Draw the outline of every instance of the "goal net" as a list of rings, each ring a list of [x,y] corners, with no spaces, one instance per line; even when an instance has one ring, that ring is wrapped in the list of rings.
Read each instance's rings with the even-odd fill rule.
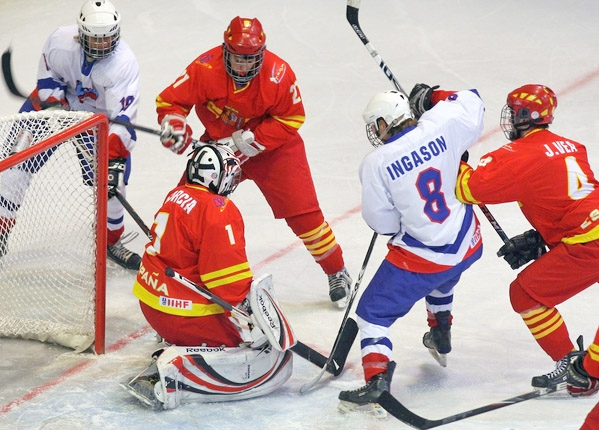
[[[104,353],[104,332],[106,260],[107,145],[108,123],[105,116],[86,112],[46,110],[0,117],[0,295],[2,302],[0,309],[0,336],[24,338],[56,343],[82,352],[93,344],[97,353]]]

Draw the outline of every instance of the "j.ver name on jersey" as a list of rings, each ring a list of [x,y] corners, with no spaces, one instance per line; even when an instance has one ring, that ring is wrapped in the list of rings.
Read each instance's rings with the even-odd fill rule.
[[[425,145],[420,146],[417,150],[412,151],[409,156],[405,155],[389,164],[386,169],[393,181],[402,175],[414,169],[435,157],[439,155],[447,150],[447,145],[443,136],[439,136]]]

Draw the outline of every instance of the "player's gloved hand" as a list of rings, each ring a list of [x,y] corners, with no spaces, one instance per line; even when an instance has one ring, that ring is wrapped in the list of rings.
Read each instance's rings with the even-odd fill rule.
[[[253,132],[250,130],[237,130],[229,137],[218,140],[216,143],[227,146],[232,150],[239,159],[241,165],[250,158],[257,155],[265,149],[265,146],[261,145],[255,140]]]
[[[533,229],[529,230],[529,231],[513,237],[497,251],[497,255],[504,258],[513,270],[517,269],[529,262],[538,258],[542,255],[547,252],[546,246],[543,239],[537,231]]]
[[[185,151],[192,141],[192,128],[186,123],[186,118],[180,115],[173,114],[171,115],[166,115],[163,119],[161,123],[160,139],[163,145],[172,151],[178,154],[182,154]]]
[[[439,85],[431,87],[427,85],[422,83],[417,83],[413,88],[410,93],[409,97],[410,107],[415,116],[418,118],[425,112],[432,108],[433,105],[431,99],[431,95],[434,90],[439,88]]]
[[[109,160],[108,166],[108,175],[107,179],[108,191],[108,197],[109,199],[115,196],[117,192],[124,184],[124,175],[126,163],[126,158],[116,158]]]
[[[467,150],[462,154],[461,159],[461,161],[467,163],[469,159],[469,153]]]

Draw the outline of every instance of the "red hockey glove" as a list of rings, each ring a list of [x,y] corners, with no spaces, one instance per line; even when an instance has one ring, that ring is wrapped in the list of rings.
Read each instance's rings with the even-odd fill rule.
[[[192,129],[187,123],[185,117],[174,114],[172,115],[166,115],[161,122],[161,130],[160,139],[163,145],[172,151],[178,154],[182,154],[185,151],[192,141]]]

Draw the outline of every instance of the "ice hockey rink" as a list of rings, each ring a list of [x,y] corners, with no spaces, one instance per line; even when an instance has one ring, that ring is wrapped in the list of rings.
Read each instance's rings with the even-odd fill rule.
[[[372,235],[360,216],[360,185],[357,166],[370,149],[360,114],[373,93],[394,88],[345,20],[346,0],[261,1],[257,0],[113,0],[122,16],[122,36],[136,53],[140,66],[142,99],[137,124],[157,128],[154,99],[197,55],[222,42],[223,31],[234,16],[259,17],[267,35],[267,47],[288,61],[296,73],[308,117],[300,132],[304,138],[321,207],[344,251],[347,268],[356,280]],[[477,88],[486,104],[485,128],[480,142],[470,152],[471,162],[506,142],[499,128],[499,115],[508,91],[526,83],[543,83],[557,92],[559,104],[552,130],[586,145],[594,171],[599,174],[599,3],[595,0],[421,0],[361,0],[360,26],[407,92],[419,81],[451,90]],[[409,429],[391,416],[382,420],[363,413],[340,414],[337,409],[339,391],[363,386],[358,342],[352,347],[344,373],[335,379],[326,375],[314,389],[301,395],[298,389],[317,374],[320,369],[296,356],[292,378],[278,391],[264,398],[228,403],[187,405],[171,411],[150,412],[118,386],[120,381],[145,368],[157,344],[131,292],[134,274],[109,263],[107,278],[107,353],[100,357],[34,341],[0,339],[0,429],[328,429]],[[447,368],[440,368],[420,342],[427,327],[423,301],[392,327],[396,368],[391,393],[414,412],[433,420],[531,391],[530,377],[553,370],[555,364],[538,346],[508,301],[508,285],[517,273],[494,254],[503,243],[479,210],[485,249],[482,259],[466,272],[455,290],[453,344]],[[283,221],[275,219],[254,183],[242,183],[232,197],[245,217],[248,258],[255,274],[273,273],[276,292],[298,338],[326,355],[330,350],[343,314],[329,305],[327,279]],[[75,22],[82,0],[0,0],[0,50],[12,46],[15,83],[27,93],[33,88],[41,48],[53,28]],[[554,395],[510,406],[446,425],[447,430],[576,430],[599,398],[573,399],[565,395]],[[149,225],[164,197],[179,179],[187,159],[163,148],[155,135],[140,132],[133,155],[133,170],[127,192],[129,202]],[[599,323],[599,288],[597,284],[558,307],[567,323],[573,340],[581,334],[589,344]],[[488,206],[509,237],[530,229],[515,204]],[[363,291],[386,252],[385,239],[379,237],[359,291]],[[22,104],[0,83],[0,115],[14,114]],[[193,114],[190,121],[196,139],[204,131]],[[129,247],[141,253],[145,244],[142,233]],[[131,218],[126,218],[126,231],[141,231]]]

